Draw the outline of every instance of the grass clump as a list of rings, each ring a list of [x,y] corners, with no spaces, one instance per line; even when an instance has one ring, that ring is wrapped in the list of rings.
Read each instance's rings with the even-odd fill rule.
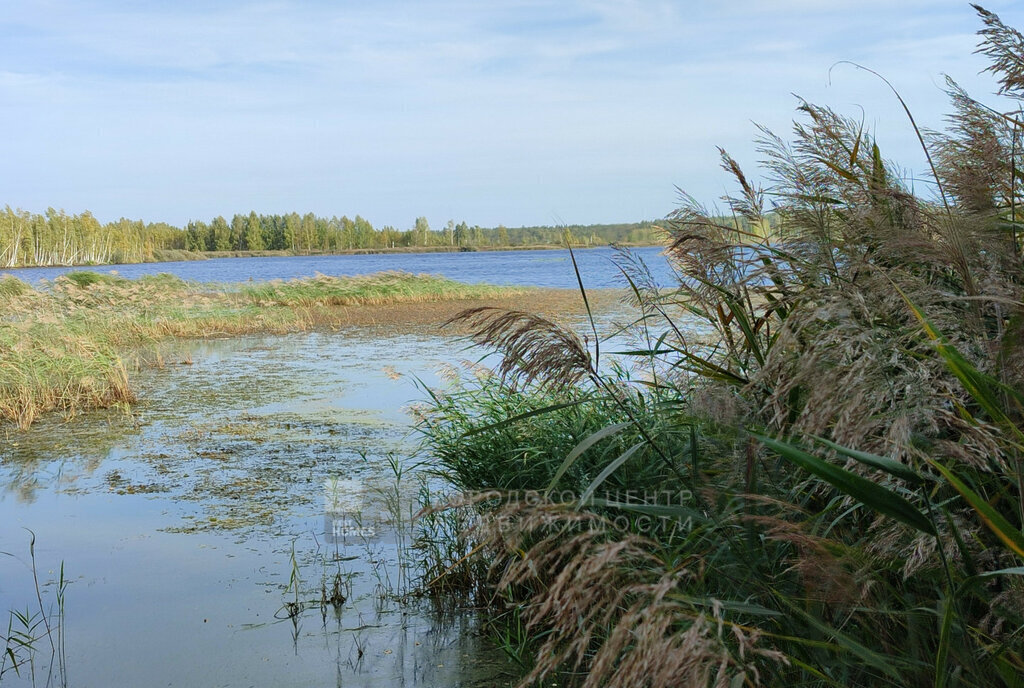
[[[63,275],[63,278],[75,286],[83,288],[96,284],[110,285],[117,284],[122,284],[128,281],[113,274],[107,274],[90,271],[72,271]]]
[[[29,285],[17,278],[10,275],[0,276],[0,298],[15,298],[21,296],[31,289]]]
[[[153,249],[153,262],[179,262],[197,260],[206,260],[207,256],[200,252],[181,249]]]
[[[421,421],[429,450],[478,511],[467,550],[479,553],[497,618],[496,635],[524,665],[525,683],[595,686],[1024,686],[1024,270],[1020,213],[1023,123],[1016,102],[1009,116],[976,102],[950,82],[954,110],[948,132],[923,132],[934,167],[937,197],[915,196],[861,123],[805,102],[791,143],[766,132],[760,144],[772,186],[760,189],[725,152],[721,162],[739,188],[725,203],[742,222],[728,222],[688,197],[669,223],[679,285],[660,289],[639,260],[621,255],[638,313],[630,356],[647,373],[636,380],[599,367],[599,357],[568,333],[520,314],[465,314],[478,342],[505,355],[495,378],[433,395]],[[1024,37],[981,9],[983,53],[990,56],[1003,94],[1024,101]],[[714,331],[713,342],[692,340],[688,323]],[[589,422],[567,426],[566,418],[588,417]]]
[[[128,380],[129,361],[160,360],[155,347],[164,339],[299,331],[317,328],[339,328],[351,321],[346,308],[395,303],[466,299],[512,294],[517,290],[463,284],[435,277],[390,273],[353,278],[319,277],[265,285],[194,285],[166,273],[133,280],[87,271],[77,271],[61,277],[40,290],[10,277],[0,281],[0,291],[5,297],[0,303],[0,418],[26,428],[42,413],[56,411],[71,415],[83,409],[131,403],[135,398]]]
[[[52,328],[44,328],[15,339],[5,336],[0,341],[0,350],[5,354],[0,370],[0,418],[16,423],[21,429],[30,426],[42,412],[55,411],[72,414],[83,408],[101,408],[134,401],[135,396],[129,385],[125,365],[112,349],[100,343],[80,336],[74,338],[61,336]]]
[[[243,285],[240,290],[241,294],[253,303],[263,305],[307,306],[316,305],[342,306],[357,305],[380,305],[400,302],[404,303],[491,297],[507,293],[508,289],[481,284],[462,284],[434,275],[425,274],[415,275],[403,272],[389,271],[366,276],[336,277],[318,275],[314,278]]]
[[[518,493],[549,490],[566,494],[580,495],[600,469],[639,443],[638,455],[602,483],[602,494],[626,489],[637,484],[654,484],[665,475],[648,453],[652,450],[639,434],[621,426],[628,418],[621,409],[624,404],[644,420],[644,428],[680,454],[690,442],[690,432],[656,411],[659,396],[620,386],[623,397],[612,400],[589,385],[549,389],[532,384],[511,388],[504,378],[477,367],[474,375],[452,374],[449,388],[442,392],[429,390],[430,404],[417,409],[425,449],[447,480],[459,490],[499,490]],[[573,455],[580,443],[610,427],[619,428],[602,441],[593,443],[590,450]],[[575,456],[571,463],[565,463],[566,456]]]

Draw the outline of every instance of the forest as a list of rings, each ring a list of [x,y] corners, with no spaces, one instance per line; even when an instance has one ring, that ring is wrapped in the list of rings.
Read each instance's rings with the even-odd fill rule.
[[[366,250],[433,248],[446,247],[465,250],[562,244],[567,240],[578,246],[657,243],[664,235],[655,221],[617,224],[483,228],[449,220],[442,229],[432,229],[425,217],[418,217],[408,230],[385,226],[376,228],[360,215],[324,218],[313,214],[236,214],[229,220],[220,215],[209,221],[189,221],[183,229],[163,222],[151,223],[123,218],[103,225],[88,211],[70,215],[63,210],[48,209],[43,215],[7,206],[0,213],[0,267],[112,264],[200,258],[208,252],[240,252],[277,251],[295,254],[322,254]]]

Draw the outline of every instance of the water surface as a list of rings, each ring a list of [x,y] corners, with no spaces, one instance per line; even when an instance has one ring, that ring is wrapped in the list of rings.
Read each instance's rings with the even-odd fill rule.
[[[62,561],[68,578],[65,609],[67,685],[267,686],[495,686],[515,684],[518,669],[484,639],[480,618],[468,610],[440,613],[427,602],[408,597],[419,566],[410,521],[426,479],[406,406],[423,396],[413,380],[440,385],[439,368],[481,354],[453,337],[352,331],[176,342],[163,355],[164,366],[132,374],[140,401],[130,411],[98,411],[67,421],[50,415],[25,432],[0,429],[0,553],[0,612],[36,605],[28,548],[30,529],[36,536],[36,562],[45,608],[55,613],[56,582]],[[356,274],[394,269],[438,273],[466,281],[572,287],[576,279],[566,251],[233,259],[118,267],[124,276],[170,271],[196,281],[286,278],[316,274]],[[588,288],[617,284],[611,250],[577,253]],[[42,640],[37,676],[4,674],[4,686],[46,685],[49,650]],[[321,596],[338,579],[346,601],[321,607]],[[59,270],[20,270],[23,279],[52,278]],[[645,258],[669,270],[657,249],[642,249]],[[611,333],[617,313],[601,316],[597,327]],[[619,340],[619,349],[638,348]]]
[[[243,258],[219,258],[210,260],[119,265],[110,266],[8,269],[3,271],[30,282],[49,279],[73,270],[87,269],[107,272],[112,270],[128,279],[144,275],[168,272],[187,280],[203,282],[237,282],[310,277],[318,273],[331,276],[359,275],[385,271],[438,274],[461,282],[564,288],[578,287],[568,250],[525,250],[446,253],[413,253]],[[615,253],[611,248],[576,249],[575,254],[585,286],[589,288],[609,288],[626,286],[614,261]],[[673,282],[673,273],[659,246],[633,249],[634,254],[646,262],[659,286],[670,286]]]
[[[29,528],[35,533],[37,565],[47,608],[52,608],[60,563],[71,581],[65,594],[68,685],[267,686],[485,686],[506,684],[514,674],[502,654],[482,639],[479,620],[471,613],[436,614],[426,602],[405,598],[417,569],[408,520],[421,486],[412,467],[415,444],[404,407],[419,396],[412,376],[437,385],[437,370],[452,342],[435,337],[405,336],[374,341],[352,333],[237,338],[184,344],[166,359],[165,368],[140,375],[140,402],[133,415],[97,411],[66,424],[53,416],[0,444],[0,550],[15,556],[0,556],[0,611],[35,606],[28,552]],[[337,577],[344,582],[346,602],[320,610],[321,591]],[[32,685],[31,677],[7,674],[2,685]],[[290,619],[287,604],[298,599],[303,611]],[[45,642],[39,667],[49,662]]]

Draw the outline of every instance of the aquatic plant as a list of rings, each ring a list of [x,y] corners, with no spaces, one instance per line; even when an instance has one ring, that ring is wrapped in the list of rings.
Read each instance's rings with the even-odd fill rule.
[[[68,584],[62,561],[57,580],[53,582],[53,604],[47,605],[39,577],[35,553],[35,532],[28,531],[30,536],[29,547],[29,568],[33,584],[34,600],[23,609],[8,609],[8,622],[6,632],[0,636],[5,648],[0,653],[0,684],[6,675],[14,674],[29,681],[33,686],[38,684],[68,686],[65,641],[65,603]],[[0,553],[7,556],[14,556],[5,552]],[[47,646],[50,654],[44,654]]]
[[[417,275],[395,271],[388,271],[365,276],[335,277],[320,275],[310,278],[285,281],[274,281],[241,285],[239,293],[253,303],[294,306],[318,306],[377,305],[400,302],[418,302],[499,296],[509,290],[489,285],[464,285],[436,275],[423,274]]]
[[[739,221],[727,222],[688,196],[667,223],[679,285],[659,289],[641,262],[623,253],[620,263],[639,314],[633,329],[637,346],[622,353],[650,372],[636,380],[598,369],[599,349],[587,350],[574,335],[518,313],[465,313],[478,342],[505,355],[496,377],[432,395],[421,423],[427,446],[461,490],[487,491],[473,532],[500,619],[497,635],[525,659],[525,682],[591,686],[1017,686],[1024,685],[1024,397],[1024,269],[1021,262],[1020,188],[1024,37],[980,7],[982,44],[1003,94],[1015,101],[1009,114],[986,107],[949,82],[954,108],[947,132],[919,132],[935,176],[936,197],[915,196],[862,123],[803,101],[791,143],[765,130],[760,144],[771,186],[761,189],[724,150],[721,163],[740,191],[724,200]],[[577,434],[562,432],[567,415],[599,418]],[[690,324],[701,324],[714,337],[694,339]]]

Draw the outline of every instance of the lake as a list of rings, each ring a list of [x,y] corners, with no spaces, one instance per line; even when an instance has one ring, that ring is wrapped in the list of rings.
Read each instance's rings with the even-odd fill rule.
[[[24,432],[0,429],[0,494],[0,614],[27,609],[39,631],[38,605],[28,542],[35,536],[35,564],[43,606],[54,620],[64,611],[63,649],[55,661],[45,640],[38,641],[32,671],[3,673],[3,686],[66,685],[483,686],[514,685],[519,669],[488,641],[475,612],[442,610],[410,595],[422,554],[410,547],[417,530],[412,518],[424,490],[443,490],[418,448],[407,406],[424,397],[415,380],[436,387],[459,360],[476,357],[455,337],[423,334],[368,335],[367,330],[174,342],[162,354],[163,365],[132,373],[140,402],[130,411],[94,411],[68,421],[51,414]],[[190,280],[222,282],[397,270],[437,273],[465,281],[575,287],[575,277],[566,250],[525,252],[232,259],[116,267],[124,277],[170,271]],[[609,249],[577,252],[588,288],[619,285]],[[669,267],[656,248],[638,251],[666,281]],[[66,268],[15,271],[26,280],[51,279]],[[606,315],[598,326],[612,332],[615,323]],[[324,597],[337,588],[342,596],[325,605]],[[62,565],[67,585],[58,604]]]
[[[163,272],[171,273],[187,280],[202,282],[241,282],[251,280],[292,279],[320,274],[332,276],[361,275],[384,271],[438,274],[462,282],[566,288],[577,288],[577,282],[568,250],[528,250],[443,253],[411,253],[243,258],[219,258],[210,260],[81,267],[25,268],[1,270],[30,282],[53,278],[68,271],[85,269],[103,272],[115,271],[126,279]],[[612,248],[575,249],[575,255],[585,287],[590,288],[624,287],[626,283],[614,261],[616,253]],[[674,274],[660,247],[643,247],[631,250],[633,254],[645,262],[659,287],[673,284]]]

